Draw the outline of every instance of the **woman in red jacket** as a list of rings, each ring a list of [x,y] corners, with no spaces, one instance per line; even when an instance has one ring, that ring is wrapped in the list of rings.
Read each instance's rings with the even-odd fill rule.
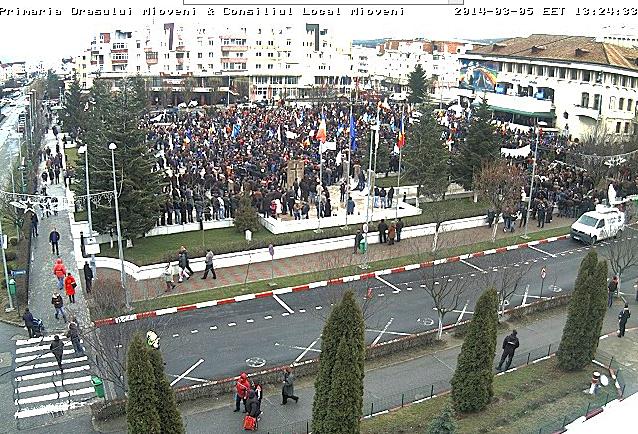
[[[66,293],[69,298],[69,302],[71,303],[75,303],[75,288],[77,285],[75,280],[71,273],[69,272],[64,280],[65,291]]]

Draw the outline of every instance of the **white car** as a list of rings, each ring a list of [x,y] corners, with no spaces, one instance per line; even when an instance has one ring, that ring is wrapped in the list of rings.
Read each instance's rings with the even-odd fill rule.
[[[619,236],[622,232],[625,226],[625,214],[616,208],[602,205],[598,205],[595,211],[590,211],[585,213],[575,222],[571,225],[571,238],[584,242],[594,244],[598,241],[609,238]]]

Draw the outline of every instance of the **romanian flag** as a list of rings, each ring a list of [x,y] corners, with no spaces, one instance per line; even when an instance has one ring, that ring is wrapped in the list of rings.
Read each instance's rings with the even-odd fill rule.
[[[316,134],[316,139],[320,141],[321,143],[325,143],[327,138],[326,124],[325,117],[322,113],[322,118],[318,128],[318,130]]]
[[[405,139],[404,122],[403,117],[402,115],[400,126],[397,142],[397,148],[401,149],[401,148],[405,146]]]

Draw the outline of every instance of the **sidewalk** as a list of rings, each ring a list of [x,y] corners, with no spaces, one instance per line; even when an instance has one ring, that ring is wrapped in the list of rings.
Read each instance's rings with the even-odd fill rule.
[[[65,330],[65,324],[62,318],[56,320],[54,316],[55,310],[51,303],[52,293],[57,290],[57,283],[52,270],[57,256],[52,254],[49,239],[49,234],[55,227],[60,234],[59,250],[60,256],[67,269],[76,280],[77,285],[75,298],[76,304],[70,304],[64,290],[60,291],[64,301],[64,306],[68,319],[76,316],[81,326],[90,323],[89,312],[83,289],[84,284],[83,279],[77,267],[73,251],[73,243],[70,228],[70,222],[67,210],[61,210],[57,216],[52,215],[46,218],[38,208],[38,216],[40,220],[38,230],[39,236],[33,238],[32,245],[30,272],[29,307],[34,316],[43,320],[47,334],[51,334],[55,331]],[[62,182],[58,184],[51,184],[46,186],[48,195],[58,197],[60,204],[66,196],[66,189]],[[56,139],[49,130],[45,136],[43,148],[49,147],[55,153]],[[39,172],[45,167],[45,163],[40,163]]]
[[[364,383],[364,413],[370,413],[372,403],[376,402],[375,409],[383,410],[391,401],[399,406],[402,393],[406,392],[406,402],[429,395],[433,385],[435,394],[449,389],[449,383],[455,368],[462,341],[446,334],[447,348],[382,366],[374,362],[368,363]],[[311,418],[314,392],[313,377],[298,381],[294,390],[300,398],[298,405],[292,402],[285,406],[280,405],[281,393],[278,388],[266,387],[262,404],[263,415],[258,430],[264,433],[281,433],[306,432],[306,421]],[[529,352],[534,351],[532,359],[546,355],[551,346],[552,353],[557,350],[566,318],[566,310],[560,309],[520,321],[509,326],[516,327],[521,343],[512,366],[524,364]],[[220,433],[241,434],[242,414],[233,413],[232,396],[224,396],[212,402],[202,400],[183,404],[180,408],[189,434]],[[608,310],[603,326],[603,334],[616,330],[618,310],[622,307],[618,299],[612,309]],[[98,426],[100,432],[125,432],[124,417]],[[510,330],[501,328],[497,341],[496,365],[501,354],[500,344]],[[615,344],[613,336],[601,341],[601,350],[609,342]],[[630,330],[626,337],[634,336],[638,331]]]
[[[274,260],[272,264],[274,277],[282,277],[327,270],[365,263],[365,255],[358,254],[354,255],[351,248]],[[169,295],[188,293],[217,287],[244,284],[248,272],[247,283],[268,279],[271,275],[271,261],[247,265],[217,269],[217,279],[200,280],[203,273],[195,273],[192,278],[178,285]],[[419,253],[425,254],[431,250],[433,236],[426,236],[404,240],[394,245],[380,244],[371,245],[368,254],[368,261],[371,262]],[[439,235],[438,248],[447,248],[472,244],[491,240],[492,230],[486,226],[482,227],[444,233]],[[134,282],[131,286],[133,301],[139,301],[163,295],[165,284],[162,278]],[[574,219],[554,217],[551,223],[545,225],[545,229],[569,226]],[[524,229],[516,229],[515,233],[504,233],[501,224],[497,233],[497,238],[511,237],[513,235],[522,235]],[[119,280],[119,272],[114,270],[99,268],[98,275],[106,275]],[[529,233],[538,231],[535,220],[529,220]]]

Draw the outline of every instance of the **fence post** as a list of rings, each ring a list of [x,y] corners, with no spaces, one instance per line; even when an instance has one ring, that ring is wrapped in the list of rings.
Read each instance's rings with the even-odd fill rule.
[[[549,357],[551,353],[551,344],[549,344],[548,352],[547,356]]]
[[[404,405],[404,393],[402,393],[401,402],[401,407],[405,406]]]
[[[613,362],[614,357],[612,354],[612,356],[609,363],[608,370],[612,369],[611,368],[611,366]]]
[[[563,422],[561,428],[564,428],[566,424],[567,420],[567,416],[565,415],[563,419]]]
[[[309,422],[307,419],[306,424],[306,434],[310,433],[309,426]]]
[[[532,352],[528,353],[527,362],[526,364],[529,365],[531,353]]]
[[[374,403],[372,401],[371,404],[370,416],[372,416],[374,407]]]
[[[585,411],[585,415],[586,417],[589,412],[591,405],[591,401],[588,405],[586,412]]]
[[[430,398],[431,398],[433,397],[434,385],[431,385],[431,393]]]
[[[609,397],[609,393],[607,393],[605,403],[605,405],[607,405]]]
[[[621,397],[624,397],[624,393],[626,385],[625,383],[622,387],[621,392]]]

